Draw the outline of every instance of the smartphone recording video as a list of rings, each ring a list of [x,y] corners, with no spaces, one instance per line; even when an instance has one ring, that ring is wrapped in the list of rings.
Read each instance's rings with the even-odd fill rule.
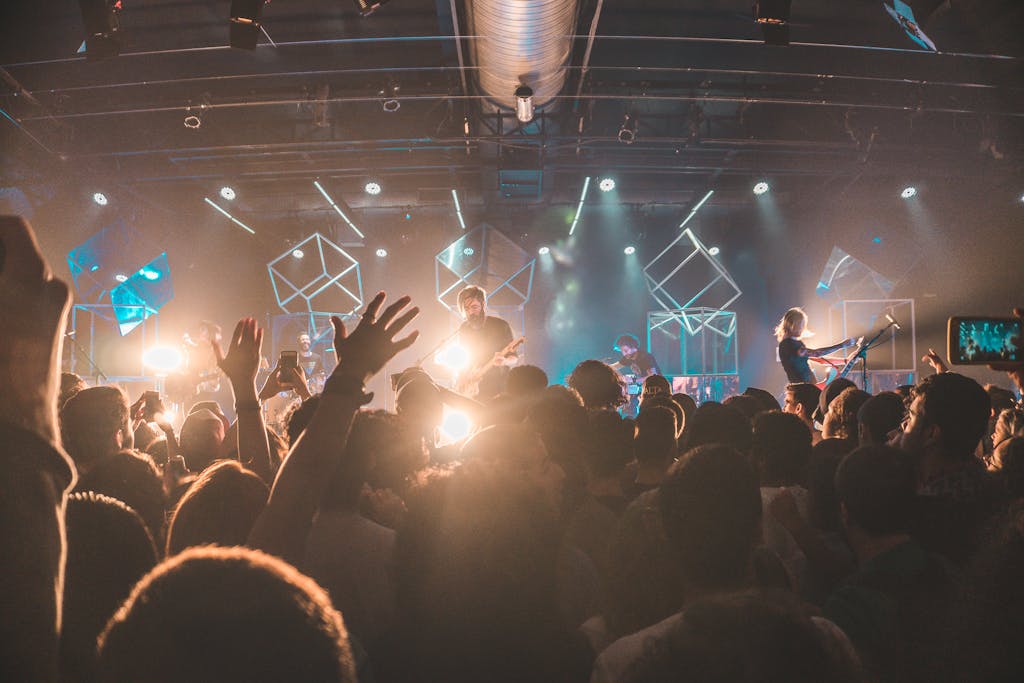
[[[279,360],[279,366],[283,369],[293,369],[297,367],[297,351],[282,351]]]
[[[985,364],[1004,362],[1021,362],[1024,357],[1021,346],[1022,319],[1016,318],[952,317],[948,323],[948,358],[951,363],[960,365]]]

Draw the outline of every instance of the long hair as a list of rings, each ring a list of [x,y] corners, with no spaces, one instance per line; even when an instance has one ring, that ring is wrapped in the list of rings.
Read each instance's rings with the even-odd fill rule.
[[[777,341],[781,341],[787,337],[791,336],[801,321],[806,325],[807,319],[807,315],[800,307],[795,307],[788,310],[780,320],[774,331]]]

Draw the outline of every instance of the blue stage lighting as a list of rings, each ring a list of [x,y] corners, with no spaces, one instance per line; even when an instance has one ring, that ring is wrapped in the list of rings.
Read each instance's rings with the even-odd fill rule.
[[[882,238],[877,236],[873,238],[872,242],[876,244],[881,244],[882,242]]]
[[[623,253],[627,255],[631,255],[635,253],[636,249],[634,246],[631,245],[624,248]]]
[[[122,283],[126,282],[128,278],[127,276],[121,273],[117,273],[119,274],[115,274],[114,278],[116,282]]]
[[[600,190],[604,192],[608,192],[616,188],[616,183],[614,179],[610,178],[604,178],[600,180],[599,185]]]
[[[470,247],[465,247],[463,250],[463,254],[466,256],[472,256],[475,252],[474,248]]]

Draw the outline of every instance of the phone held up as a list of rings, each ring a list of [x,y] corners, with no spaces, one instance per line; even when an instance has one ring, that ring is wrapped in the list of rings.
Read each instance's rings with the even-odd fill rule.
[[[290,351],[286,350],[281,352],[278,364],[283,369],[293,369],[297,367],[297,351],[292,350]]]
[[[960,365],[984,365],[1003,362],[1024,362],[1024,350],[1022,350],[1022,319],[1018,318],[963,317],[951,317],[948,322],[948,333],[947,356],[950,363]]]

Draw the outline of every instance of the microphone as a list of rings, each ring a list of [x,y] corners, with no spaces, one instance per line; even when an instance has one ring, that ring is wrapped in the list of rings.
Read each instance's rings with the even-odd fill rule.
[[[888,322],[898,330],[901,330],[902,328],[898,321],[890,314],[886,312],[885,317]]]

